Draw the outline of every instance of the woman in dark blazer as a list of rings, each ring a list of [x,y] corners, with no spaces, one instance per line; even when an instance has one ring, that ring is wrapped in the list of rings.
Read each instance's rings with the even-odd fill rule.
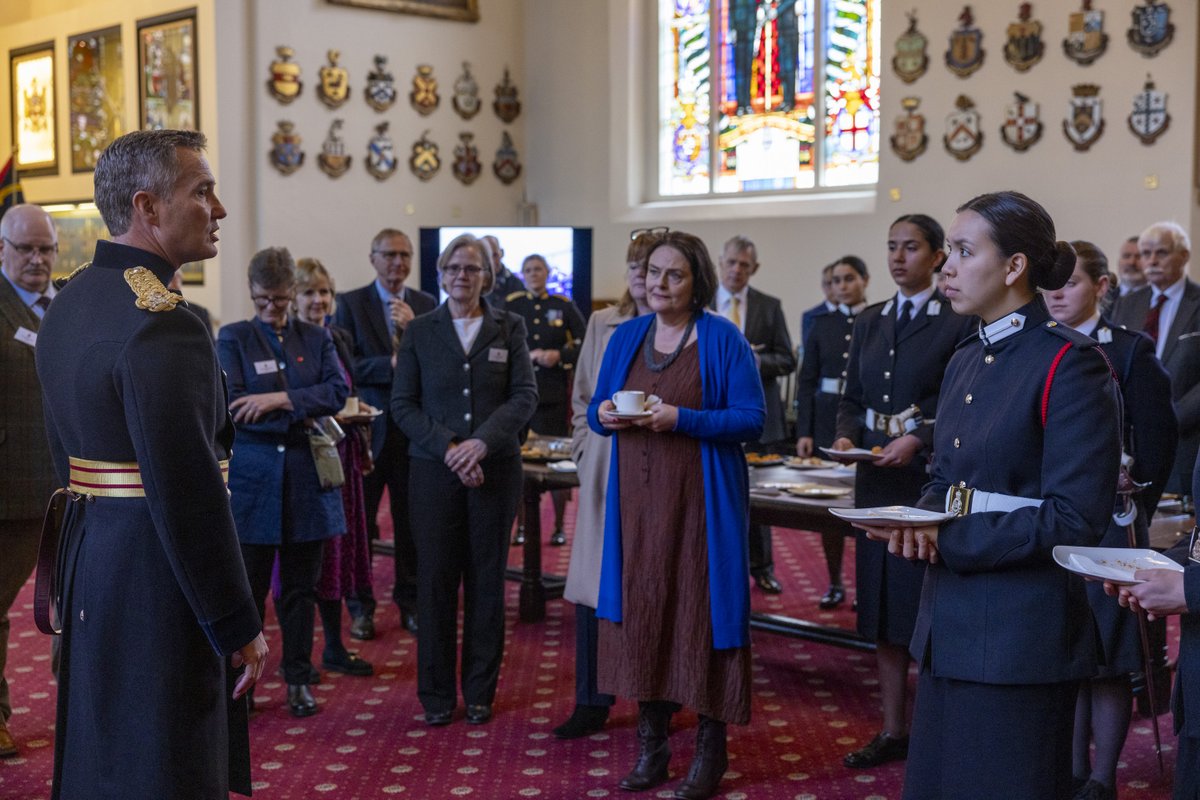
[[[315,418],[334,415],[343,407],[348,392],[328,330],[288,317],[294,291],[295,264],[286,248],[269,248],[254,255],[249,266],[250,295],[256,309],[256,318],[223,326],[218,335],[218,355],[228,381],[230,408],[237,429],[235,455],[231,460],[229,486],[232,508],[248,576],[262,614],[276,556],[280,564],[281,593],[277,606],[283,643],[282,667],[288,688],[289,711],[298,718],[316,713],[318,707],[309,688],[315,593],[325,539],[343,534],[346,528],[340,488],[322,488],[309,443],[308,429]]]
[[[949,234],[950,255],[944,267],[946,296],[958,314],[980,316],[980,330],[957,348],[945,374],[938,408],[931,479],[918,506],[955,515],[939,525],[904,528],[873,527],[868,535],[886,540],[895,555],[928,562],[911,652],[920,671],[903,798],[971,797],[1061,800],[1072,795],[1071,753],[1074,708],[1080,682],[1096,674],[1098,644],[1083,582],[1054,563],[1052,551],[1056,545],[1097,546],[1111,521],[1121,454],[1117,384],[1095,341],[1052,319],[1038,290],[1054,291],[1066,283],[1074,268],[1075,254],[1069,244],[1055,241],[1053,221],[1039,203],[1012,191],[978,196],[960,207]]]
[[[460,584],[464,593],[464,624],[462,654],[462,685],[467,723],[480,724],[490,720],[504,644],[504,576],[508,536],[520,497],[522,474],[519,437],[536,409],[538,397],[522,320],[515,314],[491,308],[481,297],[491,280],[483,247],[475,237],[464,233],[449,244],[438,259],[439,282],[449,297],[439,308],[410,322],[398,352],[391,403],[392,417],[409,439],[411,517],[418,557],[418,694],[429,725],[445,725],[451,722],[455,705],[456,624]]]
[[[943,228],[933,219],[922,214],[900,216],[891,226],[888,237],[888,269],[899,290],[889,301],[866,308],[855,320],[844,393],[840,400],[834,449],[881,447],[882,453],[878,461],[858,464],[855,485],[856,504],[863,507],[898,504],[911,505],[919,498],[926,480],[942,376],[957,344],[968,334],[972,322],[954,312],[933,285],[933,274],[945,260]],[[908,744],[908,643],[911,637],[921,591],[924,566],[889,559],[884,545],[860,535],[856,543],[856,590],[859,633],[875,642],[883,718],[882,730],[873,740],[844,758],[845,766],[866,769],[905,756]]]
[[[1096,340],[1109,359],[1122,391],[1125,453],[1132,457],[1131,478],[1149,486],[1131,497],[1137,514],[1127,521],[1125,503],[1121,500],[1101,544],[1106,547],[1149,547],[1149,524],[1171,471],[1178,438],[1176,418],[1171,401],[1170,378],[1155,355],[1154,343],[1147,335],[1115,326],[1101,314],[1100,303],[1110,288],[1106,257],[1093,243],[1074,240],[1076,259],[1074,271],[1064,286],[1044,294],[1050,314],[1061,323]],[[1132,717],[1132,673],[1144,671],[1144,660],[1137,618],[1119,607],[1115,599],[1105,596],[1100,583],[1089,582],[1086,586],[1103,645],[1104,662],[1095,676],[1082,684],[1076,706],[1073,761],[1073,776],[1080,789],[1074,797],[1098,800],[1116,797],[1116,769]],[[1136,535],[1131,546],[1130,526]],[[1094,739],[1095,757],[1089,752]]]
[[[865,293],[869,280],[866,263],[856,256],[848,254],[829,267],[831,292],[837,304],[836,310],[814,318],[803,346],[803,358],[799,371],[796,396],[797,455],[803,458],[812,457],[816,448],[829,447],[834,442],[838,408],[845,381],[854,319],[865,307]],[[826,610],[839,606],[845,599],[842,568],[845,538],[841,532],[825,533],[821,537],[829,578],[829,586],[818,606]]]

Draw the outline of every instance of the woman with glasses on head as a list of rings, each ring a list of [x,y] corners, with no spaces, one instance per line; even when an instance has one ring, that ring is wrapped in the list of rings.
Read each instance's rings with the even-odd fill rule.
[[[335,415],[342,409],[349,392],[328,330],[288,316],[295,290],[295,265],[287,248],[268,248],[253,255],[248,270],[250,295],[256,310],[255,318],[221,327],[216,350],[228,380],[230,407],[237,433],[236,457],[230,461],[229,489],[232,509],[248,576],[262,615],[277,554],[281,588],[277,607],[283,644],[282,664],[290,713],[300,718],[319,710],[310,689],[315,595],[324,542],[347,531],[340,488],[322,485],[309,441],[309,431],[319,418]]]
[[[626,290],[617,305],[594,312],[590,318],[576,364],[572,398],[573,420],[572,457],[578,467],[577,513],[569,567],[563,597],[576,605],[575,704],[571,717],[552,731],[558,738],[573,739],[592,734],[603,728],[614,700],[612,695],[600,693],[597,684],[597,652],[598,622],[595,611],[599,587],[601,558],[603,544],[605,492],[608,478],[611,448],[608,442],[591,431],[587,421],[587,412],[606,347],[617,327],[626,321],[649,312],[646,294],[646,256],[661,234],[639,229],[633,232],[627,251],[625,270]]]
[[[394,420],[410,440],[410,515],[418,556],[418,693],[428,725],[449,725],[456,705],[456,632],[459,588],[465,594],[461,682],[468,724],[481,724],[490,720],[504,646],[504,575],[508,538],[520,496],[522,476],[520,435],[537,407],[537,390],[521,317],[492,307],[482,297],[493,281],[482,243],[469,233],[452,239],[437,261],[438,278],[448,299],[433,311],[410,322],[397,355],[391,407]]]

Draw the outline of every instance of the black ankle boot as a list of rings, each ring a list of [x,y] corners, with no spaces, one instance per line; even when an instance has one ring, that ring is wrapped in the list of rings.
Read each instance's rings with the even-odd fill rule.
[[[559,739],[576,739],[596,733],[603,729],[609,715],[609,706],[576,705],[570,718],[564,723],[553,729],[552,734]]]
[[[639,702],[639,712],[637,730],[639,745],[639,755],[635,768],[619,782],[620,788],[630,791],[642,791],[650,789],[667,781],[669,777],[668,767],[670,756],[668,739],[669,727],[672,710],[669,704],[657,702]]]
[[[680,800],[707,800],[715,795],[728,766],[726,743],[726,723],[701,715],[698,729],[696,751],[687,776],[683,782],[675,789],[674,797]]]

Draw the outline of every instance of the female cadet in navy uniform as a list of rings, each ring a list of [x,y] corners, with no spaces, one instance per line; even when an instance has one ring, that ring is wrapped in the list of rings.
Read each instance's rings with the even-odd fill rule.
[[[838,405],[844,384],[854,319],[865,307],[865,293],[869,278],[866,264],[858,256],[847,255],[830,265],[830,289],[837,304],[836,310],[814,318],[802,348],[803,358],[799,371],[796,402],[797,416],[797,455],[806,459],[814,454],[814,447],[828,447],[834,442]],[[844,537],[841,533],[821,533],[822,544],[830,580],[828,590],[818,603],[821,609],[833,609],[845,600],[842,570]]]
[[[1075,241],[1071,243],[1077,257],[1074,272],[1062,288],[1044,294],[1049,311],[1056,320],[1096,340],[1109,359],[1122,391],[1125,452],[1132,457],[1131,478],[1149,486],[1133,496],[1137,515],[1126,523],[1124,503],[1120,502],[1101,544],[1107,547],[1129,547],[1129,526],[1134,527],[1137,548],[1149,547],[1149,524],[1171,470],[1178,437],[1175,413],[1171,403],[1170,380],[1154,353],[1154,345],[1147,335],[1117,327],[1101,315],[1099,304],[1110,288],[1106,256],[1091,242]],[[1144,662],[1137,619],[1104,594],[1102,584],[1090,581],[1086,586],[1103,645],[1104,662],[1096,676],[1082,684],[1075,712],[1073,771],[1079,800],[1107,800],[1115,797],[1115,773],[1133,712],[1131,673],[1143,671]],[[1094,738],[1097,751],[1091,764],[1090,747]]]
[[[875,463],[859,463],[854,488],[858,506],[910,504],[917,500],[927,479],[928,452],[943,373],[958,342],[968,334],[971,322],[955,313],[932,285],[933,275],[944,259],[942,226],[924,214],[900,216],[888,230],[889,270],[899,290],[891,300],[867,308],[855,321],[844,393],[838,409],[836,449],[882,447],[882,455]],[[865,769],[905,756],[908,744],[908,643],[911,638],[925,566],[888,559],[885,546],[860,536],[856,546],[856,584],[859,633],[875,642],[883,712],[883,730],[864,747],[845,756],[845,766]]]
[[[505,309],[520,315],[525,321],[532,364],[539,391],[538,407],[529,423],[533,431],[544,436],[565,437],[570,435],[570,389],[571,375],[587,325],[578,308],[569,298],[548,293],[546,287],[550,272],[544,256],[533,254],[524,259],[521,272],[527,289],[507,295]],[[571,490],[556,490],[551,493],[555,514],[555,527],[550,541],[552,545],[564,545],[566,540],[563,528],[563,515]]]
[[[1096,674],[1098,643],[1082,582],[1055,564],[1051,551],[1055,545],[1097,545],[1111,520],[1120,460],[1119,395],[1108,363],[1091,339],[1051,319],[1038,289],[1055,290],[1068,280],[1076,258],[1069,244],[1055,241],[1053,221],[1039,204],[1015,192],[980,195],[960,208],[949,233],[950,255],[944,267],[946,295],[956,312],[980,316],[980,331],[959,345],[945,375],[937,415],[932,477],[919,506],[957,515],[943,524],[901,529],[872,528],[870,536],[888,538],[892,553],[929,562],[912,647],[920,674],[903,797],[909,800],[960,797],[1060,800],[1072,794],[1070,760],[1074,707],[1080,681]]]

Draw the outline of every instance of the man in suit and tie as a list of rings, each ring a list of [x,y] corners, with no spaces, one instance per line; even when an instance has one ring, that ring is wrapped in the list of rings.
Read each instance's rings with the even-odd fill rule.
[[[10,625],[7,612],[35,566],[43,512],[56,483],[45,428],[41,391],[35,368],[35,345],[41,319],[55,292],[50,280],[58,251],[56,230],[50,216],[37,205],[23,204],[12,207],[0,220],[0,346],[0,370],[6,386],[0,394],[0,758],[17,756],[18,748],[6,725],[12,713],[9,688],[4,674]]]
[[[334,323],[349,332],[354,342],[353,381],[362,400],[385,412],[374,420],[371,433],[374,470],[364,478],[364,500],[369,538],[378,538],[376,515],[383,491],[387,487],[394,534],[395,587],[392,595],[400,610],[402,625],[410,631],[416,631],[416,553],[409,521],[408,494],[408,440],[387,413],[390,403],[396,352],[409,321],[436,308],[437,302],[432,295],[404,286],[412,268],[414,249],[410,238],[401,231],[385,227],[373,239],[369,258],[377,276],[371,284],[339,296]],[[352,637],[363,640],[374,638],[375,598],[363,595],[346,603],[354,619],[350,631]]]
[[[795,371],[797,365],[780,300],[750,287],[749,281],[759,268],[755,243],[743,236],[734,236],[725,244],[720,261],[720,283],[715,300],[715,310],[738,326],[746,337],[755,355],[766,400],[766,420],[761,441],[746,445],[752,450],[778,450],[781,443],[790,450],[791,438],[786,428],[778,379]],[[751,526],[750,535],[750,569],[756,583],[763,592],[778,594],[782,588],[774,575],[770,526]]]
[[[1142,232],[1138,238],[1141,266],[1148,284],[1127,294],[1114,303],[1112,321],[1130,330],[1145,332],[1155,343],[1156,354],[1171,378],[1172,396],[1179,422],[1180,440],[1172,475],[1166,487],[1167,491],[1186,494],[1190,491],[1192,473],[1200,443],[1200,286],[1187,277],[1187,268],[1190,258],[1190,240],[1186,231],[1175,222],[1156,222]]]

